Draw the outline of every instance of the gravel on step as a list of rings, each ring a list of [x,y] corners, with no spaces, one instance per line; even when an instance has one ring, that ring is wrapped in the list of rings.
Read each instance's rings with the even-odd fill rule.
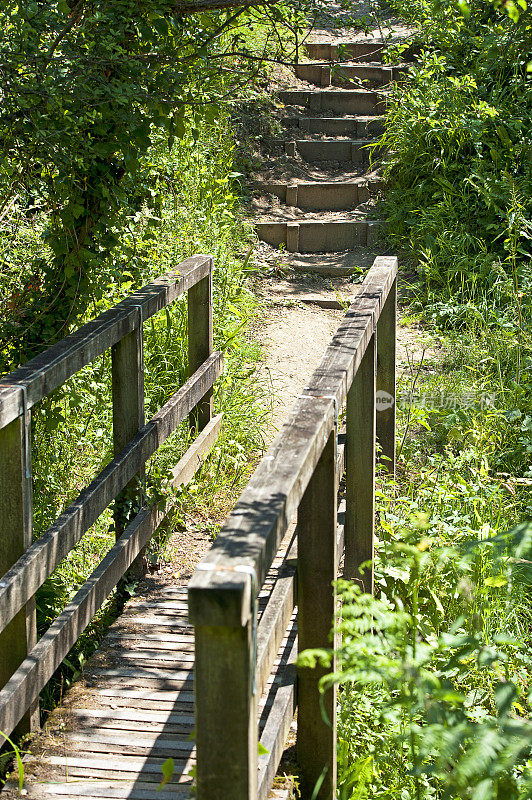
[[[322,181],[339,180],[346,181],[365,176],[369,178],[370,176],[379,177],[375,173],[375,168],[367,165],[357,165],[336,161],[306,162],[297,157],[289,157],[283,154],[275,158],[265,158],[254,173],[255,180],[266,182],[299,179],[307,181]]]
[[[270,201],[264,196],[253,198],[252,207],[257,215],[256,222],[289,222],[294,221],[317,222],[347,222],[378,218],[374,202],[361,203],[355,210],[323,211],[311,211],[284,205],[276,198]]]
[[[346,250],[341,252],[308,254],[296,253],[290,253],[276,249],[264,242],[259,242],[256,248],[256,259],[265,268],[276,273],[276,282],[280,276],[293,275],[322,275],[326,277],[333,277],[356,276],[365,274],[373,262],[376,255],[385,255],[388,251],[384,245],[368,247],[360,246],[351,250]]]

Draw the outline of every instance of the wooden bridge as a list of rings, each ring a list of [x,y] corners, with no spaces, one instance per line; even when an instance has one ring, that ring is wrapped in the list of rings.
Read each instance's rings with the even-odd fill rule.
[[[295,668],[297,650],[327,647],[336,604],[333,584],[343,558],[343,574],[361,581],[366,592],[373,588],[371,568],[361,578],[359,566],[373,558],[376,438],[380,443],[384,467],[395,470],[395,348],[397,259],[377,257],[318,366],[214,543],[187,585],[148,582],[111,628],[100,651],[36,739],[25,761],[25,792],[29,798],[167,800],[188,796],[193,782],[198,800],[265,800],[269,795],[297,708],[297,753],[303,798],[329,799],[336,795],[335,727],[336,699],[332,690],[324,697],[324,707],[331,724],[323,722],[318,685],[324,671]],[[0,381],[0,687],[0,731],[37,730],[39,694],[68,652],[169,512],[148,503],[121,527],[121,501],[151,456],[186,417],[197,437],[172,472],[175,487],[189,481],[217,438],[222,416],[213,416],[212,389],[223,368],[222,354],[212,351],[212,258],[198,254],[133,295]],[[38,402],[109,348],[112,354],[114,458],[41,537],[32,543],[31,410]],[[186,292],[188,298],[189,378],[149,422],[144,419],[143,362],[143,323]],[[118,541],[39,641],[36,632],[34,594],[108,506],[115,503]],[[175,767],[170,782],[158,792],[162,766],[171,757]],[[391,400],[376,414],[376,391]],[[14,781],[5,786],[4,796],[18,795]]]

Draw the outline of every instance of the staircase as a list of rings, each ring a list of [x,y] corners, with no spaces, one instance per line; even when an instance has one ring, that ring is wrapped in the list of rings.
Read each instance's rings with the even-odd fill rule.
[[[277,98],[284,107],[281,123],[286,133],[283,139],[275,142],[274,153],[287,164],[282,179],[268,178],[256,183],[255,190],[261,215],[255,225],[259,239],[271,247],[294,274],[316,273],[330,277],[348,277],[368,268],[376,254],[384,253],[381,241],[381,225],[374,208],[380,182],[378,170],[381,153],[378,143],[383,127],[387,87],[404,72],[405,66],[389,66],[382,63],[382,43],[375,41],[357,41],[340,45],[328,42],[306,44],[306,51],[311,61],[297,64],[293,69],[298,87],[280,91]]]

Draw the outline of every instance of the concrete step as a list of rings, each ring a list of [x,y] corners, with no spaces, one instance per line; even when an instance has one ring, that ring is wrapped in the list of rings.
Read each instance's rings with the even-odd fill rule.
[[[341,251],[363,246],[371,246],[377,239],[381,225],[380,221],[361,218],[357,220],[338,221],[316,220],[311,219],[302,221],[292,222],[263,221],[255,224],[255,229],[259,238],[273,247],[286,249],[287,252],[311,253]]]
[[[348,89],[353,88],[360,80],[369,88],[380,88],[388,85],[393,81],[400,81],[407,72],[407,67],[403,65],[385,66],[356,64],[358,65],[338,65],[332,68],[331,81],[330,85]]]
[[[311,221],[315,223],[325,221],[329,223],[334,222],[356,222],[375,219],[377,215],[376,206],[371,200],[366,203],[360,204],[354,208],[337,210],[312,210],[302,209],[282,203],[272,195],[263,195],[253,201],[253,209],[259,213],[254,217],[259,221],[266,221],[270,223],[290,223]]]
[[[313,59],[333,61],[338,60],[377,61],[381,61],[382,53],[386,45],[384,43],[375,41],[356,41],[340,44],[325,42],[311,42],[304,45],[309,58]]]
[[[381,149],[370,150],[371,145],[376,145],[379,140],[373,139],[303,139],[279,142],[285,153],[290,156],[298,155],[307,162],[332,161],[347,161],[357,164],[367,164],[376,160],[382,153]]]
[[[374,174],[374,170],[369,170],[367,165],[350,162],[308,162],[301,159],[288,156],[272,147],[270,153],[264,155],[261,165],[261,180],[272,183],[285,182],[291,183],[295,181],[310,182],[324,181],[328,183],[337,181],[344,182],[354,180]]]
[[[327,65],[316,63],[304,63],[295,66],[295,74],[299,78],[322,87],[335,86],[345,88],[352,88],[362,80],[366,88],[377,88],[385,86],[400,79],[406,70],[406,66],[383,66],[379,64],[355,64]]]
[[[333,211],[355,209],[359,204],[367,202],[379,189],[381,182],[380,178],[372,177],[346,182],[325,182],[263,183],[257,185],[264,193],[273,194],[288,206],[309,210],[328,210]]]
[[[287,116],[281,120],[284,127],[301,131],[307,133],[316,133],[326,135],[348,136],[354,138],[368,138],[381,135],[384,131],[384,117],[380,116],[325,117],[315,117],[299,116]]]
[[[359,89],[357,90],[287,90],[279,92],[278,97],[285,105],[304,106],[314,111],[329,110],[340,114],[359,115],[379,115],[385,112],[386,101],[379,93],[368,90]]]

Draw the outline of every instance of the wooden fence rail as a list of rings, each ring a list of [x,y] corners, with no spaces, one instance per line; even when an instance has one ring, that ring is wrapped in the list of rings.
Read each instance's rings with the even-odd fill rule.
[[[136,485],[147,460],[188,415],[197,437],[173,471],[173,484],[177,487],[190,479],[215,440],[221,425],[221,415],[213,418],[212,389],[223,368],[222,354],[213,350],[212,289],[213,260],[210,256],[196,255],[179,264],[175,270],[143,288],[0,381],[0,576],[0,731],[8,735],[16,728],[20,732],[38,727],[38,695],[99,608],[141,552],[168,512],[146,504],[133,519],[124,521],[120,512],[122,494],[131,484]],[[111,347],[112,356],[112,391],[114,458],[36,541],[32,543],[31,407]],[[189,379],[146,424],[144,414],[143,323],[188,291],[188,327]],[[117,542],[40,640],[37,641],[34,594],[113,500],[117,525]]]
[[[298,707],[297,751],[303,800],[310,800],[319,780],[318,800],[332,800],[336,795],[336,697],[333,689],[324,697],[324,709],[332,725],[323,722],[318,685],[324,669],[298,669],[297,684],[286,673],[260,740],[269,752],[258,756],[257,705],[296,606],[298,649],[328,647],[336,600],[333,586],[343,548],[345,576],[361,581],[366,592],[373,590],[372,568],[361,576],[359,567],[373,558],[375,489],[375,440],[380,442],[382,463],[392,474],[395,468],[395,350],[397,258],[378,257],[313,376],[298,399],[286,424],[264,457],[212,547],[193,575],[188,591],[190,620],[195,627],[195,694],[198,800],[265,800],[271,788],[294,711]],[[285,568],[257,625],[257,596],[296,512],[298,538],[285,559]],[[345,524],[338,527],[338,483],[346,463]],[[338,448],[338,420],[345,406],[345,460],[342,445]]]

